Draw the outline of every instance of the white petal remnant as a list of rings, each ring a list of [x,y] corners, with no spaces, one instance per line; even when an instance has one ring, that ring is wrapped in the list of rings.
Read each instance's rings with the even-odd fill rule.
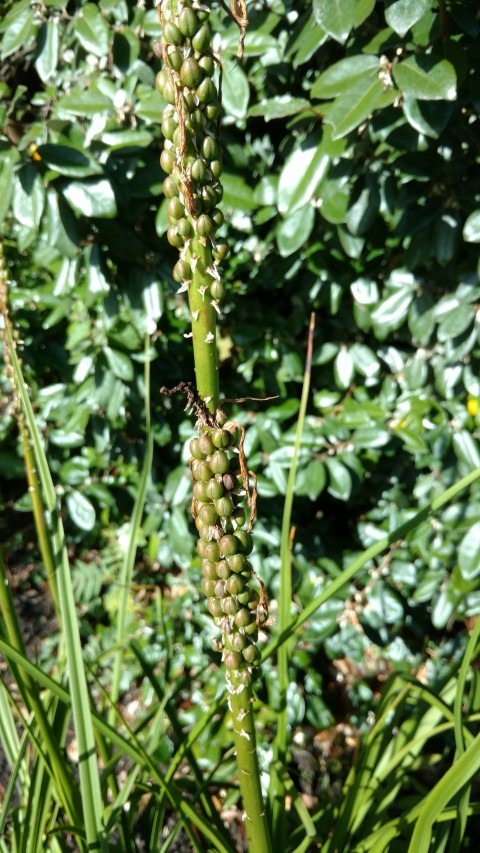
[[[191,332],[187,333],[184,333],[184,338],[188,339],[193,337],[193,333]]]
[[[208,333],[205,339],[205,343],[209,344],[214,342],[215,338],[214,334],[212,332],[208,332]]]
[[[197,321],[200,314],[200,311],[198,310],[192,312],[192,317],[194,321]]]

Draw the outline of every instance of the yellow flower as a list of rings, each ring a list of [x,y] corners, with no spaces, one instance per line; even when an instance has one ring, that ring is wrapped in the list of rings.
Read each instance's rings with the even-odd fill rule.
[[[479,410],[479,399],[474,397],[469,397],[467,401],[467,409],[470,415],[476,416]]]

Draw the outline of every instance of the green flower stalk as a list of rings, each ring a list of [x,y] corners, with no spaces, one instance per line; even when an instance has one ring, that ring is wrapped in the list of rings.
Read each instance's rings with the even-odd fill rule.
[[[255,517],[256,488],[250,489],[251,476],[247,468],[243,447],[244,431],[238,423],[228,422],[218,407],[219,396],[216,319],[225,290],[220,274],[220,263],[228,254],[228,246],[216,236],[224,217],[218,206],[223,196],[220,180],[222,170],[219,128],[221,113],[221,63],[212,51],[209,7],[191,0],[161,0],[158,9],[163,36],[156,47],[164,62],[155,82],[167,104],[161,119],[165,145],[159,162],[166,173],[163,188],[168,201],[168,242],[180,251],[172,276],[189,300],[196,379],[196,393],[184,382],[167,393],[184,390],[197,415],[197,435],[190,442],[193,489],[192,514],[199,534],[197,549],[202,561],[203,586],[208,608],[221,635],[213,641],[215,649],[221,652],[225,668],[247,835],[252,852],[271,853],[271,844],[264,810],[256,749],[252,686],[253,670],[261,660],[257,644],[258,626],[267,620],[265,593],[248,559],[253,547],[251,531]]]

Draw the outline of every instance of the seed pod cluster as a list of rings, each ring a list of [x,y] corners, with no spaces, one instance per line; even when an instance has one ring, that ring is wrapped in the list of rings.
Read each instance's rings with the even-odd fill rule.
[[[248,559],[252,549],[252,537],[246,528],[245,485],[240,458],[242,451],[242,431],[238,424],[228,421],[221,427],[202,426],[198,435],[190,441],[191,465],[193,480],[192,512],[199,535],[197,549],[202,561],[202,587],[208,599],[208,607],[216,625],[222,630],[222,641],[215,641],[215,648],[222,651],[226,670],[234,671],[249,680],[251,668],[259,663],[260,655],[256,642],[258,634],[257,618],[260,596],[252,586],[252,566]]]
[[[219,262],[228,255],[228,244],[216,239],[216,232],[223,222],[223,215],[218,206],[223,194],[220,178],[222,167],[218,130],[221,105],[216,79],[220,79],[221,68],[212,51],[208,8],[191,0],[162,0],[159,7],[162,35],[160,49],[163,59],[163,67],[156,77],[156,85],[167,103],[162,118],[164,145],[160,160],[161,165],[166,174],[162,189],[168,201],[168,228],[167,237],[171,245],[178,248],[180,257],[173,270],[173,276],[181,291],[189,289],[195,270],[201,278],[204,289],[203,297],[210,300],[216,309],[225,293],[218,268]]]

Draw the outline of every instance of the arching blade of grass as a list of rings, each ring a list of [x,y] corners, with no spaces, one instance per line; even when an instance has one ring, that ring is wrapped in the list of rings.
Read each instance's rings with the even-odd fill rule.
[[[57,497],[42,442],[17,355],[11,327],[6,308],[3,304],[4,330],[9,360],[12,368],[15,391],[25,422],[27,433],[32,446],[44,501],[45,512],[54,559],[57,581],[62,633],[64,637],[68,666],[74,724],[78,744],[81,799],[87,843],[90,850],[107,850],[107,844],[102,824],[102,798],[90,706],[90,699],[85,675],[79,631],[64,533],[57,502]]]
[[[286,634],[292,621],[291,607],[292,601],[291,553],[292,546],[291,527],[291,518],[299,453],[304,425],[310,386],[315,316],[312,312],[310,320],[306,363],[292,461],[289,473],[282,521],[280,586],[278,622],[280,635]],[[281,770],[286,761],[288,721],[287,696],[289,681],[288,667],[289,661],[289,644],[285,642],[279,646],[277,667],[280,710],[277,715],[277,726],[273,745],[274,759],[270,774],[269,800],[272,819],[272,835],[273,849],[280,850],[285,837],[286,825],[285,796],[285,785]]]
[[[326,602],[344,587],[368,562],[381,554],[392,545],[405,537],[430,515],[438,511],[464,491],[480,478],[480,466],[472,471],[424,507],[413,517],[380,540],[369,547],[353,560],[351,564],[326,586],[323,592],[314,599],[295,617],[291,619],[289,625],[270,643],[263,649],[262,660],[266,659],[276,651],[284,643]]]

